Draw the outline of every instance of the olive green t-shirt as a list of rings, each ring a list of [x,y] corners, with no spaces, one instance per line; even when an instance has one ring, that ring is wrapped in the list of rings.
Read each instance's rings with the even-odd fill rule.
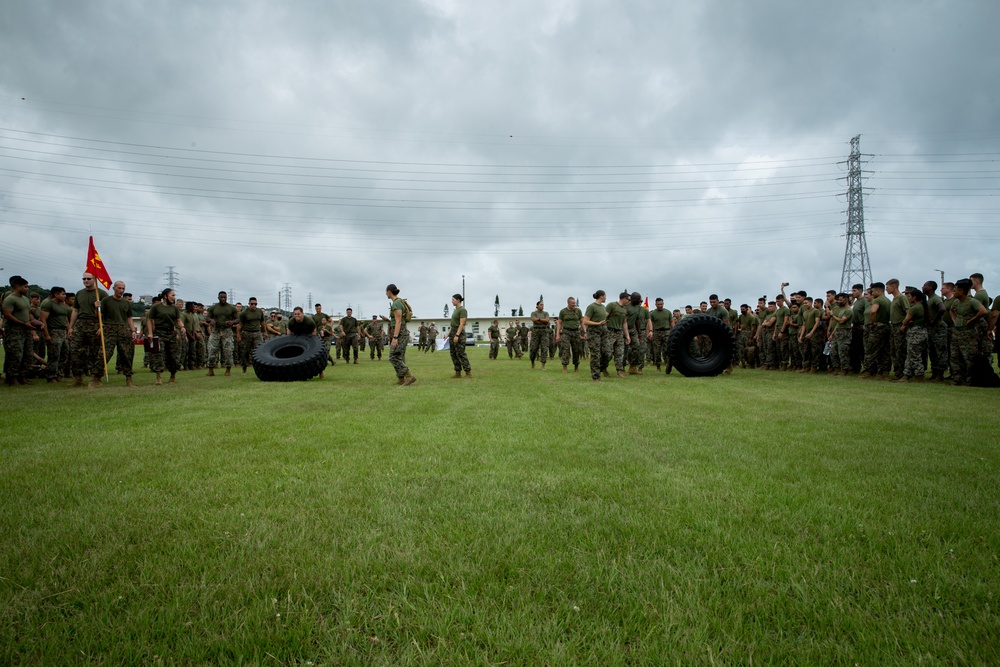
[[[951,305],[950,309],[955,315],[954,326],[963,328],[967,326],[967,322],[976,315],[982,305],[979,301],[970,297],[963,303],[956,297]]]
[[[776,320],[775,329],[780,333],[784,325],[785,317],[789,317],[791,314],[790,308],[783,306],[776,309],[775,314]]]
[[[276,323],[279,331],[279,335],[286,335],[288,328],[288,322],[283,319]]]
[[[344,334],[348,336],[356,334],[358,325],[357,319],[352,316],[346,316],[341,319],[339,323],[343,330]]]
[[[152,306],[147,314],[147,318],[153,321],[154,329],[154,333],[159,336],[168,336],[174,333],[177,321],[180,317],[180,312],[176,307],[159,303]]]
[[[506,337],[511,340],[516,339],[518,331],[516,327],[508,327],[506,330]]]
[[[901,324],[907,313],[909,308],[909,302],[905,295],[901,293],[893,298],[890,308],[890,317],[889,322],[892,324]]]
[[[872,305],[878,304],[878,309],[875,313],[875,323],[889,324],[890,320],[890,316],[891,304],[888,298],[882,295],[873,299]],[[869,315],[869,317],[869,323],[871,320]]]
[[[102,300],[108,296],[107,292],[101,289],[97,289],[97,297],[93,290],[82,289],[76,293],[75,300],[73,308],[78,311],[77,317],[81,319],[89,319],[96,320],[97,314],[96,315],[95,304],[100,300]]]
[[[740,315],[738,319],[740,327],[742,331],[752,331],[759,321],[757,317],[751,312],[744,315]]]
[[[994,300],[992,306],[991,311],[1000,311],[1000,296],[997,296]]]
[[[576,330],[580,328],[583,315],[581,310],[577,307],[571,309],[567,307],[560,310],[558,318],[561,323],[561,328],[564,330]]]
[[[805,328],[805,333],[811,332],[816,324],[817,320],[822,317],[823,311],[816,308],[810,308],[807,310],[799,311],[803,318],[802,324]]]
[[[294,317],[289,320],[286,325],[288,332],[293,335],[311,335],[318,330],[315,321],[315,317],[304,316],[301,322],[297,321]]]
[[[320,312],[310,316],[314,323],[316,330],[320,329],[323,325],[323,320],[324,318],[328,320],[330,319],[328,315],[322,312]]]
[[[853,325],[859,326],[867,324],[868,301],[862,297],[856,300],[852,306],[853,318]]]
[[[944,314],[940,313],[940,308],[944,302],[940,296],[933,294],[928,299],[929,324],[935,325],[940,322]]]
[[[607,309],[604,305],[597,302],[595,302],[588,306],[585,312],[585,317],[592,322],[603,322],[607,320],[608,314]]]
[[[209,320],[214,322],[215,329],[221,331],[228,327],[227,322],[238,318],[235,306],[228,303],[225,304],[217,303],[208,308],[207,312],[207,316]]]
[[[499,327],[492,324],[488,329],[488,336],[491,341],[499,341],[501,337]]]
[[[724,306],[720,305],[715,308],[709,307],[707,314],[711,315],[715,317],[724,321],[729,321],[729,311]]]
[[[920,303],[915,303],[917,304],[910,305],[907,311],[911,318],[909,326],[911,327],[926,326],[926,321],[924,305]]]
[[[12,293],[4,299],[1,307],[4,309],[10,309],[14,318],[21,322],[27,323],[30,322],[30,299],[27,295],[22,296]]]
[[[543,329],[548,327],[550,325],[541,323],[540,320],[550,319],[550,316],[548,312],[544,310],[540,311],[536,310],[531,312],[532,328]]]
[[[626,308],[616,301],[608,304],[606,308],[607,310],[607,324],[610,329],[619,330],[623,328],[627,314]]]
[[[62,331],[66,330],[68,323],[68,319],[71,309],[63,303],[54,302],[51,298],[46,298],[40,305],[41,311],[49,313],[46,324],[49,331]]]
[[[991,304],[990,301],[990,297],[985,289],[981,289],[976,291],[973,297],[983,305],[989,309]]]
[[[246,308],[240,312],[238,318],[242,326],[242,331],[250,333],[258,333],[262,331],[263,324],[265,317],[264,312],[261,308],[252,309]]]
[[[652,322],[653,330],[668,331],[671,329],[672,316],[673,318],[672,312],[664,308],[662,310],[653,308],[655,309],[649,311],[649,317]]]
[[[848,319],[843,323],[840,323],[833,319],[831,319],[831,329],[852,328],[853,322],[853,310],[850,306],[833,307],[832,311],[835,316],[842,318],[849,315],[852,315],[852,317]]]
[[[953,327],[954,323],[950,314],[952,307],[957,301],[957,297],[951,297],[943,301],[945,309],[945,313],[943,319],[948,327]]]
[[[451,335],[455,335],[455,332],[459,327],[463,318],[467,318],[467,309],[463,306],[457,306],[452,314],[450,322],[450,329]]]
[[[131,324],[132,318],[132,308],[130,303],[123,298],[117,300],[113,295],[104,298],[101,302],[101,313],[104,324]]]

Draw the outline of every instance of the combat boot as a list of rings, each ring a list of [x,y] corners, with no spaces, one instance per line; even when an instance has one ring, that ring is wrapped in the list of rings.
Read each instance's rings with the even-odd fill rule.
[[[472,378],[472,374],[471,369],[465,372],[465,378],[468,379]]]
[[[230,377],[231,375],[231,368],[227,367],[224,375],[227,377]]]
[[[409,370],[404,374],[402,385],[407,386],[411,385],[416,382],[416,379]]]
[[[168,382],[169,383],[176,383],[176,374],[175,372],[171,372]]]
[[[95,388],[100,388],[102,385],[101,376],[94,376],[88,384],[88,388],[92,389]]]
[[[404,377],[398,377],[397,380],[396,385],[403,385],[404,383]]]
[[[453,374],[452,379],[458,379],[462,378],[462,373],[459,369],[459,371],[455,371],[454,376]]]
[[[215,368],[209,368],[208,371],[207,375],[208,377],[212,377],[215,376],[214,369]]]
[[[602,371],[602,376],[605,377],[610,377],[610,375],[609,371],[605,370]]]
[[[534,369],[535,367],[535,361],[532,360],[530,363],[531,365],[531,369]]]
[[[162,373],[158,372],[156,374],[155,386],[161,386],[162,384]]]
[[[673,366],[672,363],[667,363],[665,369],[665,374],[671,374]]]
[[[617,371],[617,377],[624,379],[627,377],[625,372],[623,371]]]
[[[546,366],[545,362],[542,362],[541,365],[541,370],[544,371],[546,370]]]
[[[576,364],[574,366],[574,372],[578,372],[579,370],[579,366],[580,365]]]
[[[82,375],[75,375],[73,383],[70,385],[74,387],[79,387],[84,386]],[[10,378],[7,379],[10,380]]]
[[[126,379],[126,387],[133,387],[135,386],[132,379],[132,376],[127,376]]]
[[[627,374],[630,375],[636,375],[638,374],[638,370],[634,364],[630,364],[628,368]]]
[[[568,373],[568,365],[566,364],[565,363],[562,367],[562,372],[564,373]]]

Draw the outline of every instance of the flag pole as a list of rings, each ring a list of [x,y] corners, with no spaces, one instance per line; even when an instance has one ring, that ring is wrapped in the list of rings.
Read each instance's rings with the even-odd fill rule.
[[[107,355],[101,310],[100,290],[99,287],[100,283],[94,279],[96,297],[95,309],[97,316],[100,338],[105,381],[110,382],[108,372]]]

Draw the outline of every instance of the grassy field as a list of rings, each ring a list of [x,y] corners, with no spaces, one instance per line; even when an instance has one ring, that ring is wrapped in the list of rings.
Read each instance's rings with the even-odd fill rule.
[[[527,361],[487,361],[485,348],[471,351],[475,379],[452,380],[447,353],[409,355],[417,385],[397,388],[388,361],[330,368],[325,379],[288,385],[260,383],[251,375],[227,378],[182,372],[175,386],[154,387],[148,372],[128,391],[120,375],[97,391],[42,384],[2,391],[0,454],[0,615],[0,664],[501,664],[505,665],[776,664],[1000,664],[1000,396],[994,391],[738,370],[730,377],[695,379],[652,374],[592,384],[587,373],[529,370]]]

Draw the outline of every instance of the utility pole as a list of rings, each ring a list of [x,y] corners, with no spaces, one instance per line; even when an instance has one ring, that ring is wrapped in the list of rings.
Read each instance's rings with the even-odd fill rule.
[[[862,169],[862,155],[859,148],[860,134],[851,139],[851,152],[847,163],[847,175],[845,179],[848,185],[847,193],[848,211],[846,243],[840,291],[849,292],[852,284],[859,283],[868,287],[872,278],[864,227]]]
[[[177,287],[179,280],[179,276],[174,269],[177,267],[175,266],[168,266],[167,271],[164,275],[166,279],[166,287],[173,290]]]
[[[465,285],[465,277],[463,273],[462,278],[462,291],[463,303],[465,303],[465,294],[466,290]]]
[[[307,298],[308,310],[311,312],[313,308],[312,298],[312,294],[313,293],[309,292]]]
[[[235,299],[233,287],[228,290],[228,302],[232,304],[235,303]]]
[[[280,293],[280,302],[283,307],[283,310],[287,311],[291,311],[292,307],[291,305],[292,301],[292,297],[290,283],[285,283]]]
[[[935,269],[935,271],[939,272],[940,276],[940,280],[939,287],[944,284],[945,280],[945,275],[944,271],[939,269]]]

